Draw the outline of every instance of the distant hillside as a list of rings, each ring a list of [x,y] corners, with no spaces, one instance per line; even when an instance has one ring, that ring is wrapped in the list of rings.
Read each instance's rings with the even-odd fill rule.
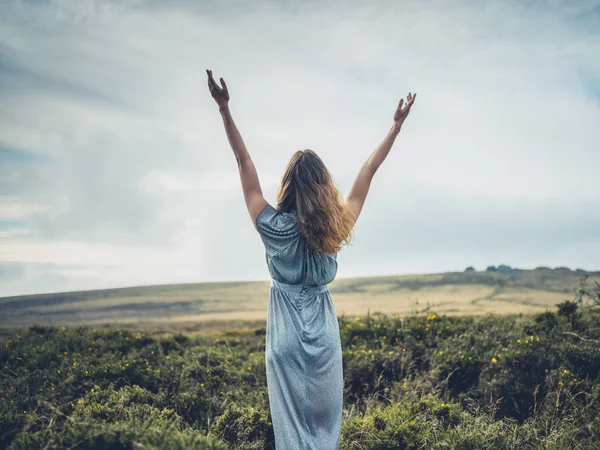
[[[491,312],[500,314],[531,313],[548,309],[554,310],[556,303],[573,298],[582,276],[589,275],[588,283],[600,282],[600,272],[573,271],[567,268],[538,268],[534,270],[521,270],[504,266],[490,267],[484,271],[468,270],[461,272],[421,275],[401,275],[337,279],[329,286],[337,314],[351,316],[379,312],[389,314],[408,314],[428,308],[443,314],[483,314]],[[223,282],[149,286],[8,297],[0,298],[0,326],[36,324],[135,324],[141,326],[156,323],[183,323],[258,320],[266,320],[269,286],[269,281],[251,282]]]

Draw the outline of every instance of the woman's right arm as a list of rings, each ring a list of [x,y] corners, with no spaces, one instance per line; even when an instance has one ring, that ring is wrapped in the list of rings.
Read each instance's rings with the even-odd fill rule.
[[[396,138],[400,131],[403,123],[408,114],[416,96],[409,93],[406,104],[403,107],[404,99],[401,99],[398,107],[394,116],[394,122],[391,128],[380,144],[371,154],[362,166],[356,178],[346,199],[346,205],[349,210],[355,217],[355,222],[358,219],[368,193],[373,176],[386,158],[394,143]]]

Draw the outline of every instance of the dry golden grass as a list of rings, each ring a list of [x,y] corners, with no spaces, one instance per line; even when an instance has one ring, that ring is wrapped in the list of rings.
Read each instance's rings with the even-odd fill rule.
[[[162,329],[202,332],[247,324],[262,324],[266,322],[270,281],[230,282],[151,286],[93,291],[0,298],[0,326],[7,327],[34,324],[72,324],[96,326],[111,326]],[[329,286],[337,315],[350,317],[364,315],[368,312],[392,315],[405,315],[426,311],[434,311],[439,314],[457,315],[506,314],[528,314],[556,309],[555,305],[567,299],[573,300],[582,272],[543,269],[519,271],[511,274],[491,272],[467,272],[421,275],[407,275],[337,279]],[[590,273],[589,284],[600,280],[600,272]]]

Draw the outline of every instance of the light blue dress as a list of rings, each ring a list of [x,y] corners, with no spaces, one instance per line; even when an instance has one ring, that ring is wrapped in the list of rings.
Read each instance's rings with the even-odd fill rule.
[[[342,420],[343,386],[342,352],[338,320],[327,284],[334,280],[337,272],[337,253],[318,253],[306,246],[299,230],[298,217],[295,211],[280,212],[268,204],[257,217],[256,225],[266,250],[266,260],[271,277],[265,349],[268,395],[276,446],[276,450],[339,450]]]

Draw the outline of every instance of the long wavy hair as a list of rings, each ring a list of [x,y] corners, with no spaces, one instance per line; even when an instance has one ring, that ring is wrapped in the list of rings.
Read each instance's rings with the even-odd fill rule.
[[[307,246],[319,252],[326,252],[333,253],[339,251],[343,245],[349,245],[353,238],[354,217],[347,208],[328,170],[319,156],[311,149],[295,151],[287,166],[277,196],[277,210],[282,211],[290,211],[295,210],[299,219],[300,234],[304,237]]]

